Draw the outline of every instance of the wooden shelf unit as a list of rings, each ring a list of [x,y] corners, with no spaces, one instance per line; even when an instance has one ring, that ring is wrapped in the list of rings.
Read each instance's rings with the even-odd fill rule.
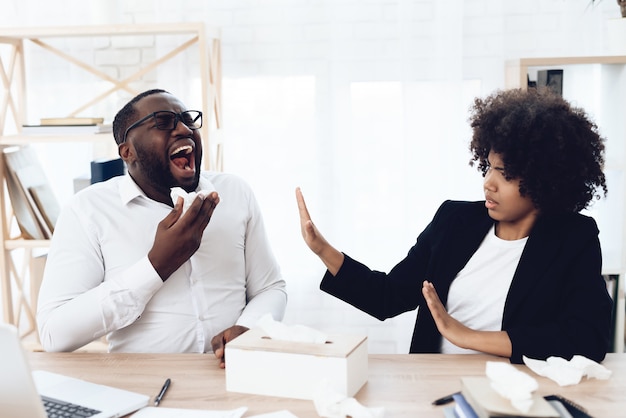
[[[92,74],[99,81],[103,80],[111,84],[110,89],[96,95],[66,116],[75,116],[114,93],[123,91],[133,96],[139,93],[132,88],[131,84],[182,52],[193,48],[197,49],[202,106],[205,121],[201,130],[204,152],[203,168],[218,170],[223,170],[223,159],[221,143],[211,144],[209,135],[218,132],[222,126],[221,97],[221,32],[219,28],[206,26],[198,21],[181,23],[38,27],[0,28],[0,47],[7,49],[9,54],[0,55],[0,79],[4,88],[0,100],[0,150],[10,146],[37,143],[85,142],[94,144],[114,142],[111,134],[33,135],[22,134],[21,128],[27,121],[27,97],[26,68],[28,61],[26,45],[40,48]],[[0,158],[0,240],[1,292],[4,321],[20,327],[20,320],[24,312],[29,323],[27,330],[22,330],[25,336],[36,331],[35,317],[36,299],[39,284],[32,275],[41,273],[41,266],[33,266],[33,250],[50,246],[48,240],[27,239],[23,236],[11,237],[11,231],[14,215],[7,197],[4,158]],[[159,35],[172,36],[177,46],[153,61],[144,65],[131,75],[116,79],[91,64],[87,64],[48,42],[49,38],[131,37],[140,35],[155,36]],[[23,250],[22,270],[18,271],[13,255],[14,250]],[[16,133],[5,135],[10,116],[14,124]]]

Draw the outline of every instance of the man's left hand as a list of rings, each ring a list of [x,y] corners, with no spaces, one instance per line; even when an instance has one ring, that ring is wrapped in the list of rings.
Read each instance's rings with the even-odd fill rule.
[[[239,325],[235,325],[231,327],[214,336],[211,341],[212,348],[215,355],[220,361],[220,368],[225,368],[225,346],[228,342],[232,340],[238,336],[249,330],[249,328]]]

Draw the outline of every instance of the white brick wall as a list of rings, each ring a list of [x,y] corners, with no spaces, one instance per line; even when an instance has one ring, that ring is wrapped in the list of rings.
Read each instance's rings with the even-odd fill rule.
[[[328,121],[322,124],[314,119],[306,122],[308,131],[320,130],[331,135],[342,135],[333,118],[342,118],[334,111],[341,106],[336,88],[354,81],[421,81],[452,77],[479,81],[483,94],[504,86],[504,61],[509,58],[560,55],[602,55],[608,52],[604,21],[619,17],[619,9],[613,0],[605,0],[593,9],[587,9],[588,0],[536,0],[514,1],[490,0],[263,0],[186,0],[182,1],[124,0],[93,0],[89,2],[74,0],[2,0],[3,11],[0,17],[0,26],[36,26],[74,24],[201,21],[221,27],[224,80],[235,80],[245,77],[313,77],[317,117]],[[329,332],[363,332],[369,335],[371,352],[405,352],[408,348],[415,312],[381,323],[320,292],[317,286],[324,268],[300,243],[295,257],[286,251],[290,239],[297,242],[299,233],[293,207],[292,189],[268,189],[274,167],[260,166],[251,182],[259,191],[259,199],[265,210],[268,227],[277,254],[287,266],[283,271],[289,283],[290,300],[286,321],[320,327]],[[126,77],[157,56],[155,48],[169,50],[151,36],[132,40],[120,39],[100,40],[90,48],[79,48],[81,57],[97,64],[108,74]],[[333,158],[312,139],[307,148],[316,159],[315,163],[287,164],[283,174],[305,169],[318,170],[320,177],[332,181]],[[168,82],[166,88],[175,92],[186,91],[195,74],[192,65],[176,65],[174,74],[148,75],[140,85]],[[406,241],[396,243],[395,259],[375,260],[387,270],[405,254],[415,237],[418,223],[412,223]],[[256,140],[252,131],[247,138],[232,138],[226,156],[226,167],[243,167],[244,156],[237,154],[237,141]],[[36,99],[41,106],[62,101],[70,83],[49,87],[50,94]],[[245,122],[249,116],[233,114],[241,109],[225,89],[225,121]],[[59,78],[53,61],[44,66],[33,70],[39,83],[48,83]],[[319,196],[332,198],[334,191],[319,191]],[[318,212],[331,211],[317,200]],[[290,158],[289,154],[277,149],[276,155]],[[341,219],[334,219],[334,226],[341,228]],[[332,238],[336,228],[330,228],[326,234]],[[280,131],[285,126],[263,127]],[[276,210],[272,204],[284,206],[284,210]],[[123,98],[112,104],[118,107]],[[293,141],[303,140],[295,134]],[[294,143],[294,152],[301,152]]]

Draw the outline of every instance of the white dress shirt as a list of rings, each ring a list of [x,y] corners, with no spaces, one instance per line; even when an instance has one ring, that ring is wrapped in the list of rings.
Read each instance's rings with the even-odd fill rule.
[[[153,244],[158,223],[172,211],[171,207],[148,198],[128,175],[115,177],[108,181],[95,184],[76,194],[59,216],[52,239],[38,301],[37,321],[43,348],[48,351],[71,351],[107,334],[110,352],[211,352],[211,337],[236,324],[250,327],[267,312],[277,320],[283,319],[287,297],[279,267],[268,243],[261,214],[253,193],[247,184],[235,176],[223,173],[203,172],[197,190],[217,190],[220,200],[204,233],[200,249],[163,283],[147,256]]]

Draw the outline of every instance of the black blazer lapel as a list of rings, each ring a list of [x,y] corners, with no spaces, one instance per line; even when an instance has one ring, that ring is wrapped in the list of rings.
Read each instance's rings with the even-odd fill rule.
[[[538,286],[540,287],[546,273],[550,265],[556,257],[556,254],[562,243],[561,234],[553,230],[555,225],[551,226],[549,221],[543,220],[538,220],[529,237],[515,272],[507,297],[503,318],[503,324],[506,324],[507,318],[514,317],[519,309],[526,303],[534,303],[531,301],[527,300],[530,292]]]
[[[456,276],[463,268],[476,251],[484,239],[485,236],[494,223],[493,219],[489,217],[487,211],[484,207],[484,201],[475,207],[476,210],[466,212],[464,216],[458,218],[457,225],[454,225],[449,244],[449,251],[446,256],[437,273],[447,287],[438,291],[443,303],[446,304],[449,287]]]

